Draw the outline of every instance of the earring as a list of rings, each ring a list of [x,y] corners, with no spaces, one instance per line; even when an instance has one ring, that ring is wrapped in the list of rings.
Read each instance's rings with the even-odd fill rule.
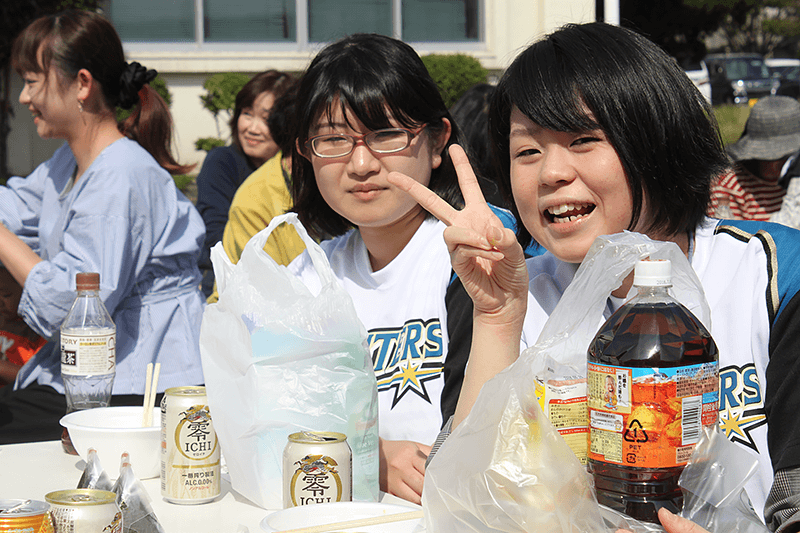
[[[83,108],[83,101],[79,99],[78,100],[78,106],[80,113],[83,113],[84,109]]]

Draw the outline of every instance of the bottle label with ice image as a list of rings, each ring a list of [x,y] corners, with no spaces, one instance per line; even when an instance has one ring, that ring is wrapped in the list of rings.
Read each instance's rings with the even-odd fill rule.
[[[667,468],[686,465],[702,433],[702,428],[716,422],[718,414],[718,363],[714,361],[694,365],[656,368],[650,367],[624,367],[588,363],[588,402],[590,426],[590,459],[633,467],[654,468]]]

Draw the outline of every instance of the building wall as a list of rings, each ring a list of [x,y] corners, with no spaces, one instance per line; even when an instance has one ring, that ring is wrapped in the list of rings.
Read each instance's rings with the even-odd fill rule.
[[[245,50],[215,51],[171,50],[167,47],[125,44],[128,61],[137,61],[149,68],[157,69],[165,80],[172,95],[172,112],[175,125],[175,151],[181,163],[198,163],[197,171],[206,152],[195,151],[194,143],[197,138],[215,136],[229,138],[228,117],[221,114],[219,118],[219,133],[213,117],[201,104],[202,84],[209,75],[216,72],[238,71],[251,74],[271,68],[299,73],[303,71],[319,46],[304,51],[290,50]],[[524,47],[542,35],[566,23],[592,21],[595,17],[595,0],[485,0],[485,38],[483,42],[454,46],[450,49],[424,44],[413,44],[421,56],[427,53],[468,53],[479,59],[484,67],[493,71],[502,71]],[[61,141],[44,141],[38,138],[28,111],[17,103],[11,121],[12,132],[9,138],[9,167],[13,174],[26,175],[37,165],[48,158]],[[15,101],[22,87],[20,78],[13,74],[12,89]]]

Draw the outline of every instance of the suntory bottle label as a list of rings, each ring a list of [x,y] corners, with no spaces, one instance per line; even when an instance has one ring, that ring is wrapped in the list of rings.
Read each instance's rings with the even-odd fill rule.
[[[61,373],[67,375],[103,375],[115,373],[115,348],[116,334],[114,330],[105,329],[96,333],[81,335],[61,333]]]

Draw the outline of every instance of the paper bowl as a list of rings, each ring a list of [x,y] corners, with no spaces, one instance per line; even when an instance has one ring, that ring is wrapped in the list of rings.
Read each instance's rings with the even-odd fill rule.
[[[332,503],[302,506],[289,508],[269,514],[260,522],[261,530],[268,532],[276,532],[322,525],[420,510],[422,508],[409,506],[369,502],[339,502]],[[336,529],[337,532],[392,533],[425,533],[424,518],[414,519],[368,526],[360,526],[352,528]]]
[[[160,408],[154,408],[151,427],[141,427],[143,408],[139,406],[122,406],[98,408],[78,411],[65,415],[59,423],[68,430],[73,445],[82,459],[86,461],[89,449],[94,448],[97,452],[102,466],[112,480],[118,476],[121,455],[127,451],[134,472],[139,479],[155,478],[160,475],[161,446],[160,423]]]

